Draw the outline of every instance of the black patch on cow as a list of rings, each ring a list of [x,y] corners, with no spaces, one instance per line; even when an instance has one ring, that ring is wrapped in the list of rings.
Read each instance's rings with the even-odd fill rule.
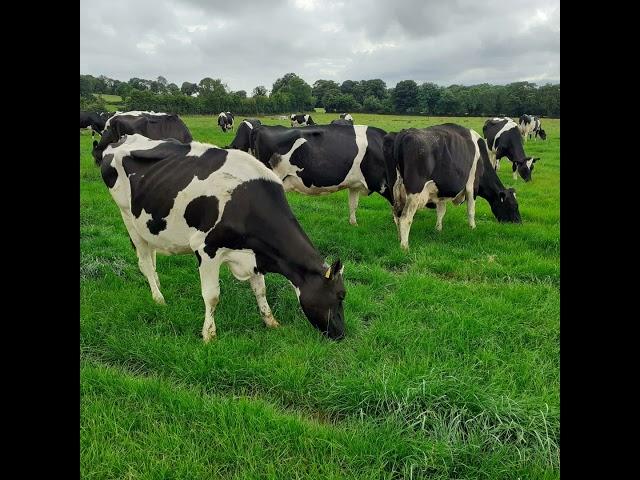
[[[131,186],[131,211],[135,217],[139,218],[143,210],[152,216],[147,225],[151,233],[157,234],[166,228],[166,218],[173,207],[177,194],[189,185],[195,177],[202,181],[225,164],[228,152],[217,148],[211,148],[207,150],[200,156],[185,156],[191,146],[174,141],[167,141],[152,149],[133,151],[123,158],[123,167],[129,179]]]
[[[115,184],[118,177],[118,174],[116,169],[110,165],[113,158],[113,154],[104,155],[101,165],[101,174],[104,181],[108,188],[111,189]]]
[[[147,227],[152,235],[158,235],[162,230],[166,229],[167,224],[165,219],[161,218],[155,218],[153,217],[147,221]]]
[[[203,232],[209,231],[214,225],[218,217],[218,199],[214,196],[201,196],[192,200],[187,206],[185,210],[184,217],[189,227],[195,228]]]
[[[384,130],[374,127],[367,127],[366,131],[367,143],[367,148],[365,154],[361,163],[360,168],[370,190],[380,193],[380,191],[384,189],[381,195],[386,198],[389,202],[393,202],[392,192],[396,177],[390,178],[388,174],[383,147],[384,140],[386,133]]]
[[[194,252],[198,262],[198,266],[200,266],[202,261],[202,259],[198,251],[196,251]]]

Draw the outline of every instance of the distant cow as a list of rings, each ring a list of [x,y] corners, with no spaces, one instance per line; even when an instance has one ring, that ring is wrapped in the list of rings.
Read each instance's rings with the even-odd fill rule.
[[[160,304],[164,303],[156,270],[156,252],[167,254],[193,253],[197,258],[205,307],[205,318],[202,330],[203,340],[207,342],[216,336],[214,312],[220,296],[219,269],[225,262],[237,279],[250,282],[264,322],[269,328],[278,326],[267,301],[264,274],[272,272],[285,276],[293,285],[304,313],[312,325],[334,340],[344,337],[343,301],[345,296],[342,274],[343,268],[339,260],[330,266],[325,263],[295,218],[287,202],[281,181],[275,174],[248,154],[237,150],[225,150],[199,142],[181,143],[175,140],[152,140],[136,134],[123,136],[118,142],[108,146],[98,164],[104,181],[118,207],[138,257],[138,265],[150,285],[153,299]]]
[[[290,117],[291,123],[291,127],[295,127],[311,125],[315,125],[315,123],[310,115],[306,114],[292,114]]]
[[[101,133],[104,128],[105,128],[105,124],[110,115],[109,113],[105,112],[98,113],[94,112],[86,112],[80,111],[80,128],[89,128],[92,133],[92,138],[95,134],[95,132]]]
[[[251,143],[251,133],[254,128],[258,128],[262,125],[261,121],[257,119],[244,119],[240,124],[233,141],[227,148],[238,149],[253,155],[253,147]]]
[[[116,142],[124,135],[140,134],[150,139],[158,140],[172,138],[185,143],[191,142],[193,139],[189,130],[182,120],[176,114],[171,114],[141,111],[118,112],[107,120],[100,142],[94,141],[92,153],[96,161],[100,161],[103,152],[110,143]]]
[[[483,135],[486,140],[490,153],[490,161],[497,171],[499,168],[499,163],[500,159],[506,156],[512,163],[513,177],[517,179],[516,170],[525,181],[530,181],[535,162],[540,159],[537,157],[527,157],[524,151],[523,145],[518,126],[514,121],[508,118],[495,117],[486,121],[483,127]]]
[[[352,116],[348,113],[341,113],[340,115],[340,119],[345,119],[343,120],[351,121],[353,125],[354,120]]]
[[[218,115],[218,119],[217,123],[225,134],[229,130],[233,131],[234,127],[234,116],[229,112],[222,112]]]
[[[382,141],[386,132],[380,129],[361,125],[347,126],[322,125],[298,129],[291,129],[280,126],[262,126],[252,132],[256,158],[273,170],[282,180],[286,191],[293,191],[310,195],[326,194],[345,189],[349,189],[350,224],[357,225],[356,212],[360,194],[379,193],[392,204],[392,183],[388,182],[382,147]]]
[[[533,119],[534,126],[533,127],[532,133],[530,135],[530,139],[532,135],[536,141],[539,136],[542,140],[546,140],[547,136],[545,131],[541,128],[541,123],[540,119],[536,116],[534,116]]]
[[[535,125],[534,123],[534,119],[531,115],[524,114],[519,118],[518,127],[520,133],[525,140],[525,142],[532,131]]]
[[[514,190],[505,188],[490,163],[485,141],[476,131],[451,123],[420,129],[413,128],[396,133],[390,133],[384,137],[384,152],[390,177],[395,172],[393,192],[394,204],[394,219],[398,228],[402,248],[407,249],[410,228],[416,211],[423,207],[436,208],[437,217],[436,230],[442,230],[442,220],[446,211],[446,202],[450,200],[457,206],[466,200],[469,225],[475,229],[475,199],[477,195],[486,199],[498,221],[520,223],[521,219]]]

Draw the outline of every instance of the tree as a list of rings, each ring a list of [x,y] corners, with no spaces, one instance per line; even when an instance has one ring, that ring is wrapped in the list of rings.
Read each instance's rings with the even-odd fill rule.
[[[335,93],[330,93],[325,96],[326,104],[325,108],[329,111],[334,112],[351,112],[358,111],[362,109],[362,107],[351,94]]]
[[[168,82],[166,78],[162,76],[158,76],[156,80],[158,83],[164,87],[166,87],[168,84]]]
[[[175,83],[171,83],[167,85],[167,90],[170,94],[175,95],[181,94],[180,93],[180,89]]]
[[[247,98],[247,92],[243,90],[239,90],[239,91],[233,93],[236,95],[240,98],[245,99]]]
[[[228,89],[226,85],[222,83],[221,79],[213,79],[209,77],[205,77],[198,84],[200,94],[210,94],[219,97],[226,95]]]
[[[186,95],[189,96],[198,91],[198,84],[188,82],[184,81],[180,89],[181,92]]]
[[[382,103],[379,99],[372,95],[365,97],[363,104],[363,111],[366,112],[376,113],[382,111],[383,107]]]
[[[80,97],[83,98],[89,98],[92,96],[93,90],[91,81],[88,77],[90,76],[80,75]]]
[[[437,106],[441,93],[442,88],[433,83],[424,83],[418,87],[418,104],[420,112],[424,112],[431,115],[435,114]]]
[[[418,106],[418,87],[415,81],[411,80],[402,80],[396,86],[394,92],[393,103],[396,111],[400,113],[414,112]]]
[[[252,94],[253,97],[266,97],[268,93],[268,92],[265,86],[259,85],[253,89]]]
[[[365,97],[372,96],[380,100],[386,98],[387,94],[387,89],[386,84],[383,80],[379,79],[374,79],[370,80],[365,80],[359,83],[361,83],[363,87]]]
[[[311,87],[304,80],[293,73],[288,73],[283,77],[276,80],[273,85],[272,96],[280,93],[289,95],[291,99],[290,101],[291,109],[303,111],[314,106],[315,100],[313,96]]]
[[[324,100],[325,96],[329,93],[340,93],[340,87],[335,81],[329,80],[323,80],[321,79],[314,82],[312,89],[312,94],[316,99],[315,107],[325,107]]]

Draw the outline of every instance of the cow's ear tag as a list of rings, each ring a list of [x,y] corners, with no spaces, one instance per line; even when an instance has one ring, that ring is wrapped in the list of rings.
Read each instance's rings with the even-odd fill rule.
[[[330,277],[331,271],[331,267],[329,267],[325,273],[325,278],[329,279]]]

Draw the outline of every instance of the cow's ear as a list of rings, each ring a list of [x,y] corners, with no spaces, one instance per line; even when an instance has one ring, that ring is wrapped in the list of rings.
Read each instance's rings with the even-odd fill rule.
[[[329,267],[325,273],[325,278],[332,280],[343,273],[344,267],[340,260],[338,259]]]
[[[541,159],[539,158],[541,157],[535,157],[532,159],[534,164],[536,162]]]

